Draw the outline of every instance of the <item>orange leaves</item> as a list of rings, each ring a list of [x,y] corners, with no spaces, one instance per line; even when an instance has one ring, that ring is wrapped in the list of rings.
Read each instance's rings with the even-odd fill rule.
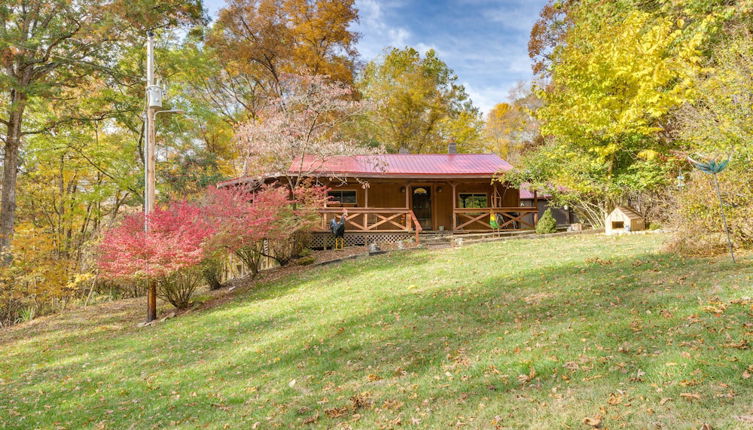
[[[327,75],[336,80],[347,83],[352,83],[353,58],[357,36],[349,27],[358,17],[352,0],[341,1],[313,2],[297,0],[283,2],[242,0],[230,3],[219,12],[217,24],[209,39],[209,43],[218,53],[218,60],[227,65],[233,72],[245,75],[247,80],[261,83],[260,87],[274,87],[274,81],[281,73],[299,71]]]

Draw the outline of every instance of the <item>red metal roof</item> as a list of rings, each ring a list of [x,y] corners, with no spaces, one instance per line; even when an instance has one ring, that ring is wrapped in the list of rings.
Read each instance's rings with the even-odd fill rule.
[[[494,154],[380,154],[376,155],[335,156],[323,162],[311,158],[304,161],[304,167],[299,169],[299,163],[294,163],[290,168],[288,174],[294,174],[298,172],[311,172],[318,176],[337,176],[371,178],[388,177],[402,177],[406,178],[417,177],[476,177],[481,178],[490,177],[499,172],[503,172],[513,169],[511,165]],[[271,174],[258,177],[243,177],[220,182],[218,186],[226,186],[251,181],[283,176],[279,174]]]
[[[369,177],[453,176],[467,176],[490,177],[499,172],[503,172],[512,169],[511,165],[494,154],[383,154],[379,155],[333,156],[324,162],[304,161],[305,167],[299,170],[297,165],[291,166],[290,173],[301,171],[314,171],[320,175],[335,175]]]

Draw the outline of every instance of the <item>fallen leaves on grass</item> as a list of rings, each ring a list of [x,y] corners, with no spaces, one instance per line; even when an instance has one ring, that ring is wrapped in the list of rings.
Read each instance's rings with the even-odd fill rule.
[[[522,383],[524,384],[529,382],[533,380],[534,379],[536,375],[536,371],[534,367],[532,365],[528,374],[529,375],[522,374],[518,376],[518,380]]]
[[[690,401],[699,400],[701,399],[701,395],[697,393],[681,393],[680,396],[681,397],[685,399]]]
[[[611,259],[604,259],[597,257],[591,257],[593,258],[589,258],[585,259],[585,262],[589,264],[596,264],[604,266],[611,265],[614,263]]]
[[[602,426],[602,416],[598,415],[594,417],[587,417],[583,419],[583,423],[590,426],[594,428],[601,428]]]
[[[611,393],[607,402],[608,404],[613,405],[617,405],[623,402],[623,396],[624,395],[620,394]]]
[[[340,417],[348,413],[348,408],[346,407],[334,407],[336,408],[331,408],[324,411],[327,416],[331,418],[335,418]]]
[[[398,409],[402,408],[403,405],[404,407],[404,403],[400,401],[392,399],[389,399],[384,401],[381,407],[384,409]]]
[[[363,392],[365,393],[360,393],[355,395],[350,398],[350,400],[354,409],[359,409],[369,407],[371,404],[370,394],[367,392]]]
[[[705,312],[713,314],[718,316],[724,313],[727,308],[727,304],[718,300],[714,300],[709,302],[703,309]]]
[[[312,424],[319,420],[320,416],[318,412],[317,413],[310,417],[305,419],[303,422],[305,424]]]
[[[751,378],[752,375],[753,377],[753,365],[749,365],[747,369],[743,371],[742,375],[743,379],[747,379]]]

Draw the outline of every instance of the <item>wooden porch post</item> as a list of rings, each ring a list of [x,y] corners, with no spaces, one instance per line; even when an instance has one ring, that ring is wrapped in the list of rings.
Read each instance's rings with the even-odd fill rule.
[[[406,209],[410,209],[409,202],[410,184],[411,183],[406,183],[405,186],[405,207]]]
[[[410,228],[412,220],[408,212],[410,209],[409,199],[410,187],[410,183],[406,182],[404,188],[405,186],[405,202],[406,214],[405,218],[406,224],[406,229],[410,230]]]
[[[534,216],[534,225],[536,225],[538,221],[539,216],[538,201],[537,191],[535,189],[534,191],[534,206],[536,210],[535,209]]]
[[[492,204],[492,208],[496,208],[500,207],[500,205],[498,199],[498,195],[497,184],[495,181],[493,184]]]
[[[452,190],[452,231],[455,232],[457,223],[455,209],[456,211],[457,205],[457,201],[456,184],[453,182],[450,183]]]
[[[363,188],[364,186],[365,194],[365,200],[364,205],[367,209],[369,206],[369,202],[368,198],[369,196],[369,192],[370,184],[367,182],[365,182]]]

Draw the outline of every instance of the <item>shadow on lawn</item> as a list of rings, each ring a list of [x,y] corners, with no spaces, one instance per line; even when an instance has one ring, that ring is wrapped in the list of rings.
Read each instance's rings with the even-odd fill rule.
[[[652,346],[669,352],[681,342],[703,338],[708,346],[728,341],[693,325],[672,339],[663,339],[661,333],[684,323],[686,316],[700,308],[696,297],[708,295],[704,288],[710,287],[709,270],[716,272],[715,278],[741,273],[740,267],[711,260],[682,260],[663,254],[646,254],[627,258],[531,269],[516,273],[522,280],[512,280],[506,275],[483,279],[480,284],[413,292],[404,289],[390,300],[379,300],[366,312],[349,314],[347,309],[332,306],[324,317],[323,303],[291,304],[287,314],[267,316],[241,315],[242,321],[223,321],[225,314],[240,311],[248,301],[277,300],[296,291],[306,281],[327,274],[335,281],[357,273],[387,272],[396,264],[410,264],[416,268],[432,260],[428,252],[404,254],[316,270],[277,283],[264,285],[228,305],[207,312],[188,315],[150,331],[143,331],[132,337],[115,336],[84,348],[78,357],[68,357],[66,365],[49,364],[35,375],[77,375],[84,360],[95,358],[107,367],[84,386],[89,389],[108,384],[131,383],[137,387],[116,399],[81,399],[81,407],[94,410],[112,409],[129,400],[147,401],[155,408],[168,407],[194,417],[228,416],[214,407],[216,392],[210,387],[194,387],[196,381],[225,381],[222,386],[239,397],[250,384],[258,394],[255,406],[268,405],[252,412],[262,417],[279,410],[288,422],[297,418],[296,409],[319,410],[322,393],[335,387],[346,397],[368,389],[379,394],[387,382],[369,381],[373,373],[382,381],[398,384],[405,380],[432,380],[454,366],[472,375],[468,381],[449,386],[427,383],[428,397],[488,396],[490,382],[485,373],[490,363],[511,377],[508,383],[493,382],[497,390],[509,391],[521,386],[516,377],[536,361],[539,382],[560,370],[563,362],[579,360],[585,345],[609,345],[605,350],[593,349],[589,372],[610,372],[611,358],[600,364],[596,358],[621,354],[628,370],[622,378],[626,380],[638,369],[649,373],[655,365],[651,354],[620,353],[616,346],[627,344],[635,352]],[[142,378],[129,374],[128,357],[144,357],[141,374],[152,375],[162,384],[158,390],[138,389]],[[533,338],[548,344],[560,355],[556,363],[549,362],[538,348],[526,352]],[[199,397],[174,399],[165,392],[199,390]],[[645,309],[657,314],[672,307],[676,315],[658,320],[646,317]],[[47,391],[47,400],[64,398],[64,387],[56,386]],[[685,280],[667,289],[661,284],[669,273]],[[300,372],[298,388],[287,387],[288,379]],[[129,412],[117,409],[112,417],[129,420]],[[341,293],[365,300],[358,291]],[[467,356],[468,364],[454,362],[458,356]],[[317,314],[318,326],[307,324]],[[16,388],[21,391],[34,390],[32,385]],[[114,374],[130,381],[112,380]],[[54,409],[45,414],[65,413]],[[724,324],[720,319],[707,324]]]

